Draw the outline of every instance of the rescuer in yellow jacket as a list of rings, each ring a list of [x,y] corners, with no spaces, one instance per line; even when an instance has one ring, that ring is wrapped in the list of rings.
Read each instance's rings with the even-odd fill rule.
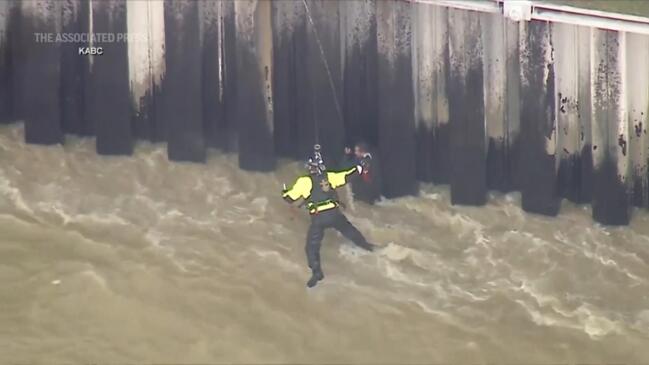
[[[301,203],[300,206],[305,205],[310,214],[311,221],[306,240],[306,253],[308,264],[312,272],[312,276],[307,283],[307,287],[314,287],[324,276],[320,261],[320,249],[325,229],[334,228],[356,245],[369,251],[373,250],[374,245],[368,242],[364,237],[347,219],[340,210],[340,206],[335,189],[346,184],[349,178],[354,174],[362,172],[364,166],[358,165],[343,171],[327,171],[319,151],[320,146],[316,145],[314,157],[309,158],[306,164],[309,175],[299,177],[290,189],[284,189],[282,198],[291,203]]]

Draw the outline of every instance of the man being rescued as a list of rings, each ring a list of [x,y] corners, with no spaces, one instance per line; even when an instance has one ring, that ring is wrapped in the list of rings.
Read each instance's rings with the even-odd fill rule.
[[[325,229],[334,228],[344,236],[358,246],[369,251],[373,251],[374,245],[368,242],[364,237],[347,219],[340,210],[340,206],[335,189],[344,185],[348,182],[348,178],[357,173],[362,173],[364,166],[358,165],[343,171],[327,171],[319,151],[321,147],[316,144],[314,156],[308,159],[306,165],[309,174],[298,178],[292,187],[283,191],[283,199],[293,204],[301,202],[300,206],[305,205],[311,216],[311,223],[309,227],[306,242],[306,253],[308,264],[312,272],[312,276],[307,283],[307,287],[314,287],[324,276],[320,261],[320,249]]]

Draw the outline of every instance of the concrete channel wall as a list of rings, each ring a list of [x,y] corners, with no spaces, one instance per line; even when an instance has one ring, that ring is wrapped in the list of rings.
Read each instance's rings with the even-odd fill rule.
[[[27,142],[42,144],[64,143],[66,133],[95,137],[99,154],[131,154],[136,140],[166,141],[170,160],[205,162],[207,147],[238,153],[241,168],[258,171],[274,170],[278,157],[305,158],[315,142],[321,143],[328,162],[340,159],[343,146],[362,139],[375,146],[382,161],[383,194],[389,198],[416,194],[418,181],[450,185],[453,204],[485,205],[488,191],[521,191],[523,208],[532,213],[558,215],[562,199],[592,204],[594,220],[606,224],[628,224],[633,206],[649,208],[649,140],[646,132],[649,109],[649,36],[538,20],[514,22],[495,14],[406,1],[244,0],[237,1],[11,0],[0,2],[0,123],[24,120]],[[125,39],[45,40],[35,34],[63,35],[76,33],[129,34]],[[102,47],[103,55],[78,55],[78,47]]]

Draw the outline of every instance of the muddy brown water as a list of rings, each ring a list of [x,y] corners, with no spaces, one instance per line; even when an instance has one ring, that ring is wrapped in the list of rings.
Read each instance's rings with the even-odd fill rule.
[[[276,174],[240,172],[234,156],[212,152],[206,165],[167,162],[164,145],[139,144],[133,158],[96,156],[93,140],[70,138],[64,148],[24,145],[22,126],[0,127],[0,349],[0,363],[422,363],[516,362],[521,363],[580,362],[646,362],[649,356],[649,214],[637,210],[630,227],[608,228],[593,224],[588,207],[564,203],[558,219],[523,213],[518,194],[492,195],[486,207],[451,207],[448,188],[423,185],[421,196],[385,201],[373,207],[355,203],[346,214],[380,249],[371,255],[355,248],[335,233],[327,233],[323,247],[324,282],[311,291],[304,287],[308,277],[303,248],[309,218],[291,211],[278,196],[282,183],[289,183],[299,170],[297,163],[282,162]]]

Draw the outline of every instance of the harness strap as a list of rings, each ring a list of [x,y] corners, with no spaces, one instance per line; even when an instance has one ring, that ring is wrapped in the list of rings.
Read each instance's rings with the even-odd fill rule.
[[[308,208],[310,214],[317,214],[321,212],[335,208],[339,206],[339,202],[333,199],[327,199],[327,200],[319,202],[311,202],[307,203],[307,210]]]

